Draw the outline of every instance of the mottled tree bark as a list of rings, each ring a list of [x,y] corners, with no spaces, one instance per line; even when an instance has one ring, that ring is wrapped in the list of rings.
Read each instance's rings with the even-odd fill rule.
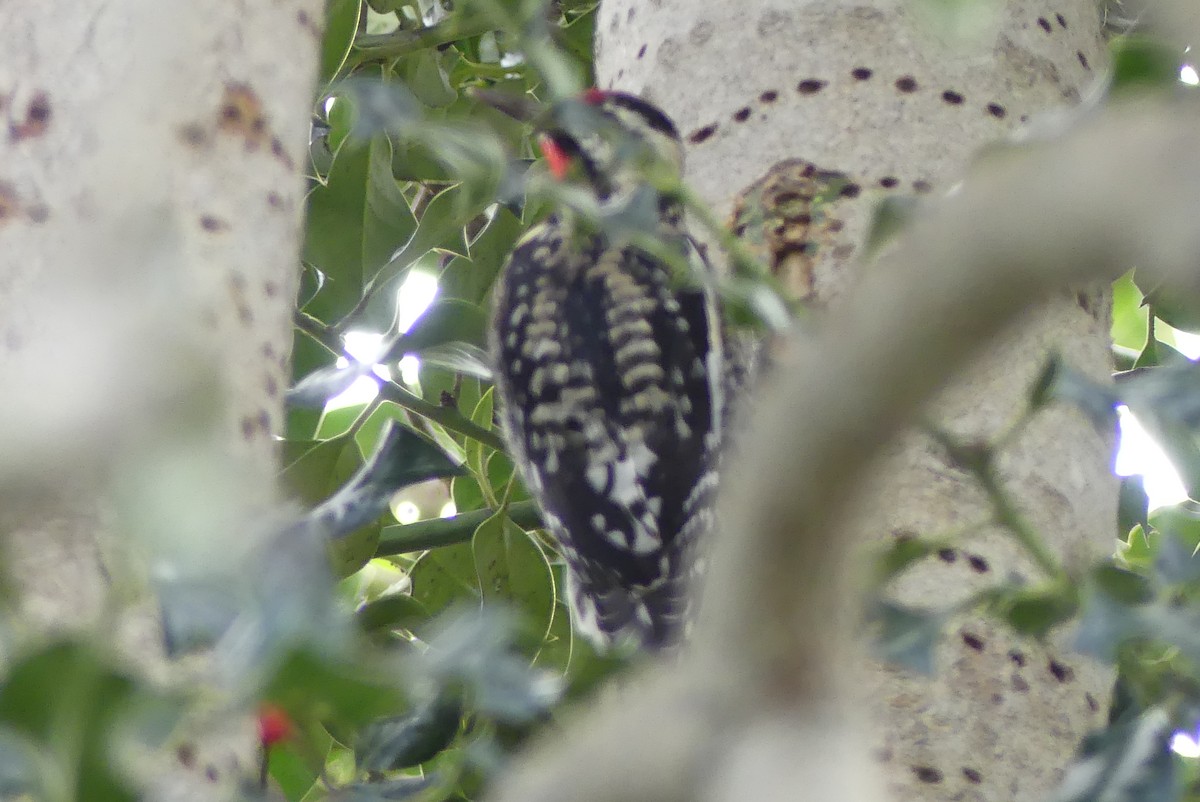
[[[93,0],[54,10],[37,0],[0,3],[0,375],[0,475],[6,574],[16,580],[15,619],[35,630],[97,630],[143,671],[162,680],[179,679],[176,669],[163,660],[158,626],[144,587],[155,571],[231,568],[253,543],[247,516],[275,504],[273,435],[282,427],[304,191],[302,178],[323,14],[320,0],[198,3],[156,0],[110,3]],[[213,780],[230,788],[233,764],[253,760],[253,733],[241,722],[214,753],[161,775],[160,798],[216,799]]]

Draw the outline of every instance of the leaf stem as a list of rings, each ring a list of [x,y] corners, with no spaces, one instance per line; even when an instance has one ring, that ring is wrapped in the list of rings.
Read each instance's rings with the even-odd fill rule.
[[[400,30],[385,34],[371,35],[362,35],[356,38],[354,47],[348,57],[344,71],[368,62],[396,59],[463,39],[481,35],[494,29],[495,25],[481,13],[464,18],[460,14],[436,24],[413,31]]]
[[[463,543],[470,540],[478,526],[496,514],[496,509],[487,508],[468,512],[445,518],[430,519],[409,524],[400,524],[383,527],[375,556],[388,556]],[[542,523],[539,510],[533,501],[521,501],[507,505],[507,515],[518,525],[525,529],[539,527]]]
[[[379,393],[382,398],[439,424],[446,429],[479,441],[501,452],[507,451],[504,441],[497,433],[479,426],[461,414],[457,409],[442,406],[432,403],[401,387],[393,381],[381,382]]]

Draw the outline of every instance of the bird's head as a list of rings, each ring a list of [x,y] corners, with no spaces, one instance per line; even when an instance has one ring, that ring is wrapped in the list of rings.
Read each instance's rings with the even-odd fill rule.
[[[662,186],[677,178],[682,168],[683,151],[678,131],[668,116],[655,105],[635,95],[593,88],[542,111],[525,99],[479,90],[476,96],[517,119],[531,120],[540,132],[538,141],[550,173],[558,180],[578,179],[588,184],[601,202],[624,195],[634,187],[647,183]]]
[[[549,169],[556,178],[564,180],[576,169],[591,184],[601,199],[621,193],[632,185],[654,180],[655,171],[667,170],[676,178],[682,168],[683,152],[678,131],[668,116],[652,103],[629,93],[590,89],[575,99],[559,104],[552,112],[551,123],[539,137],[539,143]]]

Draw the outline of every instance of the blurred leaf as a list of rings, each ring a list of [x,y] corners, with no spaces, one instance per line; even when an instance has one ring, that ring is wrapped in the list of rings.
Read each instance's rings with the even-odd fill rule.
[[[937,551],[943,544],[925,538],[915,537],[894,538],[876,560],[875,567],[876,578],[881,583],[901,573],[915,563]]]
[[[1055,356],[1049,359],[1031,391],[1030,405],[1036,410],[1054,400],[1073,404],[1088,416],[1098,427],[1107,428],[1115,426],[1117,395],[1109,385],[1101,383],[1070,367]]]
[[[42,754],[43,747],[25,735],[6,726],[0,726],[0,793],[5,799],[16,798],[27,798],[36,799],[45,798],[45,793],[39,776],[44,769]]]
[[[435,773],[422,776],[408,776],[384,780],[355,783],[339,790],[337,798],[338,802],[387,802],[418,798],[427,799],[426,792],[438,786],[442,781]],[[460,797],[454,796],[447,799],[455,802],[459,802]]]
[[[875,206],[865,241],[866,252],[869,256],[877,253],[910,225],[920,207],[920,200],[911,196],[891,195],[884,198]]]
[[[1002,595],[999,604],[1007,623],[1017,632],[1036,638],[1044,638],[1053,628],[1074,616],[1079,608],[1073,586],[1065,588],[1019,589]]]
[[[360,769],[367,772],[386,772],[419,765],[431,759],[449,745],[458,733],[463,709],[460,699],[454,693],[444,693],[406,715],[373,722],[363,730],[355,746],[356,761]]]
[[[1116,658],[1118,647],[1128,638],[1139,633],[1142,625],[1137,607],[1121,602],[1094,584],[1084,595],[1082,609],[1075,635],[1075,647],[1078,651],[1108,662],[1113,662]]]
[[[1156,511],[1154,518],[1155,527],[1159,532],[1155,565],[1157,572],[1164,582],[1171,584],[1186,584],[1200,582],[1200,559],[1196,553],[1200,540],[1200,518],[1195,513],[1180,507],[1168,507]]]
[[[1200,452],[1194,431],[1194,425],[1190,426],[1174,415],[1172,410],[1157,406],[1130,403],[1130,407],[1146,430],[1161,447],[1177,471],[1190,498],[1200,498]]]
[[[1160,39],[1133,34],[1114,38],[1110,47],[1112,58],[1110,91],[1115,94],[1127,91],[1144,92],[1149,89],[1172,90],[1178,88],[1180,71],[1183,61],[1183,53]]]
[[[1144,487],[1144,477],[1139,474],[1122,477],[1120,487],[1118,509],[1118,522],[1119,532],[1124,533],[1130,532],[1135,526],[1140,525],[1143,530],[1148,528],[1149,500]]]
[[[336,356],[308,334],[296,329],[293,341],[293,348],[291,356],[291,376],[293,385],[303,377],[335,363]],[[290,407],[287,410],[286,440],[313,440],[320,417],[320,411]]]
[[[309,649],[297,649],[288,653],[278,664],[263,692],[263,698],[271,700],[285,710],[295,722],[326,721],[337,727],[361,726],[377,718],[382,713],[389,713],[402,709],[403,695],[396,687],[395,665],[370,667],[344,659],[327,657]]]
[[[0,721],[20,736],[8,742],[18,753],[21,735],[39,744],[45,762],[36,767],[42,771],[54,771],[54,777],[43,776],[43,788],[59,788],[69,799],[85,799],[106,802],[133,802],[137,798],[116,771],[111,751],[111,735],[120,711],[139,691],[136,684],[88,645],[70,641],[58,641],[15,659],[0,690]]]
[[[429,642],[429,650],[411,662],[413,670],[423,673],[440,687],[461,687],[465,689],[473,710],[498,722],[521,725],[541,716],[559,698],[560,684],[549,675],[531,667],[528,659],[514,649],[522,629],[511,611],[493,604],[475,610],[466,610],[443,616]]]
[[[306,376],[287,392],[286,401],[289,406],[323,410],[328,400],[344,392],[359,378],[372,372],[372,365],[355,361],[343,367],[331,366],[322,368]]]
[[[412,631],[419,625],[430,619],[429,611],[417,600],[408,594],[396,593],[370,602],[360,608],[356,613],[356,618],[360,626],[365,632],[372,633],[396,629]]]
[[[1160,708],[1152,708],[1135,717],[1119,722],[1103,732],[1087,737],[1081,747],[1081,754],[1068,769],[1061,785],[1049,798],[1050,802],[1176,802],[1179,790],[1176,765],[1168,744],[1173,731],[1167,713]]]
[[[353,135],[356,139],[363,140],[376,137],[381,134],[400,130],[417,123],[424,118],[425,111],[422,105],[407,87],[394,81],[385,80],[379,76],[356,75],[339,82],[334,90],[338,96],[347,100],[354,111]]]
[[[426,348],[421,351],[421,361],[423,365],[442,368],[489,382],[493,379],[490,356],[485,349],[468,343],[452,342]]]
[[[1131,606],[1148,603],[1154,599],[1154,589],[1148,579],[1142,575],[1105,562],[1092,571],[1091,578],[1097,587],[1108,597],[1122,604]]]
[[[227,677],[249,693],[256,693],[280,663],[297,650],[311,649],[330,654],[342,654],[350,646],[352,633],[347,612],[338,602],[335,593],[335,581],[327,550],[328,540],[323,530],[305,517],[280,526],[247,558],[243,574],[246,579],[246,599],[237,617],[216,646],[214,660]]]
[[[933,676],[935,647],[940,637],[946,618],[944,614],[918,610],[883,600],[877,600],[872,606],[870,621],[877,629],[873,650],[878,658],[928,676]]]
[[[449,459],[441,449],[396,421],[388,420],[378,448],[370,460],[362,464],[337,492],[312,510],[307,516],[309,524],[318,528],[329,543],[336,571],[343,577],[357,570],[375,555],[380,529],[379,518],[388,510],[392,498],[399,489],[428,479],[456,475],[464,470]],[[357,465],[360,460],[357,445],[352,438],[342,438],[339,459]]]

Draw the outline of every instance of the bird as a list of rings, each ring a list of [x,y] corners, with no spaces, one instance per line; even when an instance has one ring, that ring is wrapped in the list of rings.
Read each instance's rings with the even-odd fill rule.
[[[566,565],[567,597],[575,629],[603,650],[626,644],[653,652],[669,647],[684,637],[692,605],[688,591],[700,563],[697,547],[712,529],[721,435],[721,331],[712,283],[678,276],[672,266],[695,261],[679,197],[650,185],[647,175],[680,175],[683,151],[678,130],[670,118],[653,103],[630,93],[591,89],[553,109],[539,139],[548,170],[556,179],[578,185],[593,214],[565,203],[520,239],[502,270],[496,287],[489,335],[502,428],[515,463]],[[634,233],[602,221],[620,221]]]

